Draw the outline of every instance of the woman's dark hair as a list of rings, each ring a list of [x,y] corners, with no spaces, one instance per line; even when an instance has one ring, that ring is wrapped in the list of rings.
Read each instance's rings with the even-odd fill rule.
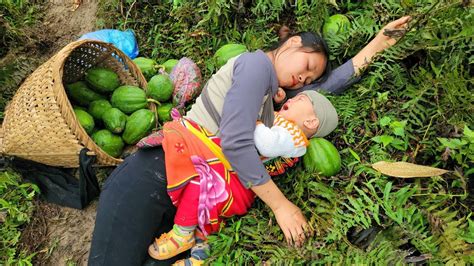
[[[272,47],[272,50],[277,50],[290,38],[294,36],[300,36],[302,41],[302,47],[308,48],[312,49],[312,52],[321,53],[326,57],[326,64],[325,69],[321,76],[316,80],[320,82],[325,81],[328,77],[331,71],[331,65],[329,61],[329,49],[327,44],[323,38],[319,34],[311,32],[300,32],[293,34],[285,34],[284,38],[281,39],[277,44]]]

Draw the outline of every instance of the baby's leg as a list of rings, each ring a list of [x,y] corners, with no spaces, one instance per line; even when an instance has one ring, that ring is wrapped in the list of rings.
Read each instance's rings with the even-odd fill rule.
[[[195,236],[194,232],[197,226],[197,211],[199,200],[199,183],[193,180],[188,183],[182,192],[180,199],[181,204],[179,204],[175,218],[175,224],[170,232],[163,234],[160,238],[155,240],[153,244],[149,246],[149,255],[155,259],[160,260],[168,259],[193,247],[195,243]]]
[[[196,236],[196,243],[191,250],[191,254],[189,258],[176,261],[173,265],[176,266],[189,266],[204,265],[204,262],[209,256],[210,247],[206,240],[203,240],[203,239]]]
[[[183,252],[188,250],[194,246],[195,242],[194,235],[194,231],[196,226],[180,226],[175,224],[170,232],[161,235],[159,239],[155,239],[152,245],[150,245],[148,251],[150,256],[155,259],[160,260],[164,260],[175,256]]]

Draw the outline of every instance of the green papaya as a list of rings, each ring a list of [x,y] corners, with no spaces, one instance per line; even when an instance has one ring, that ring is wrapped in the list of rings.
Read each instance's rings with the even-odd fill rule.
[[[128,144],[135,144],[142,138],[154,127],[156,123],[155,116],[153,112],[147,109],[140,109],[131,114],[127,120],[124,133],[122,135],[123,140]]]
[[[75,108],[77,109],[73,109],[74,112],[79,123],[84,129],[87,133],[87,134],[91,134],[93,131],[95,125],[93,117],[90,114],[83,110],[79,109]]]
[[[133,60],[133,61],[138,67],[146,79],[148,80],[157,73],[157,71],[158,65],[156,61],[152,59],[143,57],[138,57],[134,59]]]
[[[102,116],[102,120],[104,123],[105,127],[113,133],[117,134],[122,132],[125,128],[127,117],[124,113],[117,108],[110,108],[104,112]]]
[[[105,100],[98,100],[91,102],[89,106],[88,112],[98,121],[102,119],[102,116],[105,111],[112,108],[112,106],[109,101]]]
[[[133,113],[134,111],[145,108],[147,105],[147,100],[145,91],[140,88],[135,86],[125,85],[126,86],[121,86],[114,91],[112,95],[111,100],[112,106],[119,109],[123,112],[127,114]]]
[[[219,68],[226,64],[229,59],[248,51],[245,45],[241,44],[234,44],[230,43],[232,44],[227,44],[223,46],[217,50],[214,56],[214,59],[216,63],[217,68]]]
[[[69,97],[76,103],[83,106],[88,106],[91,102],[96,100],[105,99],[105,97],[88,88],[88,87],[85,82],[81,81],[79,81],[74,83],[68,84],[66,86],[66,90]]]
[[[172,73],[171,72],[174,67],[178,62],[178,60],[176,59],[170,59],[166,61],[161,65],[166,69],[164,70],[168,73]]]
[[[313,172],[317,172],[324,176],[330,176],[334,175],[340,171],[341,165],[341,159],[338,151],[334,145],[330,142],[322,138],[312,138],[305,154],[303,157],[303,163],[306,170]]]
[[[326,38],[331,38],[333,35],[340,34],[344,33],[348,31],[351,25],[349,20],[345,15],[339,14],[335,14],[326,19],[324,24],[323,27],[323,36]]]
[[[170,99],[173,93],[174,88],[173,83],[170,78],[166,75],[159,74],[161,75],[156,75],[152,77],[148,83],[148,96],[160,102],[162,102],[166,101]]]
[[[106,153],[113,157],[118,157],[121,155],[124,145],[123,141],[121,137],[117,135],[115,135],[107,129],[103,129],[96,132],[92,135],[92,140]]]
[[[172,120],[171,115],[171,111],[174,106],[172,103],[164,103],[157,107],[157,112],[160,123],[163,123],[167,121],[171,121]]]
[[[86,82],[91,86],[91,88],[100,93],[109,93],[115,90],[120,85],[120,81],[118,75],[112,70],[107,68],[99,67],[95,67],[86,71],[85,78]]]

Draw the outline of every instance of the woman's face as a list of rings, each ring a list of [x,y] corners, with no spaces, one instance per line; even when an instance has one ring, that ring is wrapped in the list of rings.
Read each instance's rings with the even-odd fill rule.
[[[312,52],[310,48],[302,47],[301,37],[295,36],[287,40],[274,54],[274,65],[280,87],[288,89],[298,89],[310,83],[320,77],[324,72],[326,64],[326,56],[322,53]]]

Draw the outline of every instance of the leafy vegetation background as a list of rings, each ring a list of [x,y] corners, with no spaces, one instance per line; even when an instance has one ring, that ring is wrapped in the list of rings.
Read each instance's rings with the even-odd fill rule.
[[[248,215],[230,220],[219,234],[211,237],[211,262],[217,264],[255,264],[268,261],[274,264],[396,264],[419,263],[460,265],[474,263],[474,220],[472,216],[474,185],[474,131],[473,63],[474,9],[469,1],[402,0],[368,1],[310,1],[258,0],[154,1],[101,1],[98,26],[102,28],[133,29],[139,41],[140,55],[153,58],[160,62],[173,58],[189,57],[198,63],[206,80],[216,71],[212,56],[219,47],[230,42],[244,43],[249,50],[268,49],[278,40],[277,33],[281,25],[285,24],[295,31],[320,31],[326,18],[335,13],[345,14],[351,21],[350,31],[336,36],[325,36],[330,45],[333,65],[337,66],[354,56],[385,24],[404,15],[412,15],[410,30],[396,45],[379,56],[364,73],[361,80],[341,95],[329,97],[336,106],[340,117],[339,128],[328,138],[339,148],[343,161],[343,169],[338,175],[327,178],[306,172],[301,168],[289,175],[276,181],[288,198],[302,209],[316,233],[300,250],[287,246],[272,213],[262,202],[258,201]],[[450,173],[439,177],[412,179],[400,179],[384,176],[373,170],[370,165],[380,160],[405,161],[448,169]]]

